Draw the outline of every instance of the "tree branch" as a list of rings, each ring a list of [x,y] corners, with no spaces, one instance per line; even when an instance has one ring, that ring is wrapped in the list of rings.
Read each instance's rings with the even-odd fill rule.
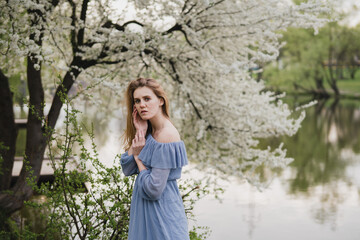
[[[142,27],[145,25],[135,20],[132,20],[127,22],[122,25],[117,24],[112,22],[112,21],[108,20],[110,21],[105,22],[101,27],[106,28],[113,28],[119,31],[125,31],[125,27],[130,24],[136,24]]]
[[[211,4],[209,4],[209,6],[198,12],[196,15],[199,15],[204,12],[210,9],[211,8],[212,8],[220,4],[226,0],[220,0],[217,2],[215,2]]]
[[[189,14],[191,11],[197,4],[196,2],[190,6],[186,12],[185,11],[189,2],[191,1],[187,0],[187,2],[186,0],[182,9],[182,13],[185,15]]]
[[[82,8],[81,9],[80,20],[82,21],[83,27],[80,28],[77,35],[77,43],[79,46],[83,45],[84,40],[85,28],[86,17],[88,6],[88,4],[89,0],[83,0]]]
[[[78,47],[76,40],[76,4],[71,0],[67,0],[71,6],[72,10],[71,21],[72,30],[71,28],[70,38],[72,47],[73,54],[74,56],[76,52]]]
[[[176,31],[180,31],[184,36],[187,43],[192,47],[193,47],[193,45],[190,41],[188,37],[186,32],[183,29],[181,25],[177,23],[173,27],[166,31],[162,33],[163,37],[165,35],[167,35]]]

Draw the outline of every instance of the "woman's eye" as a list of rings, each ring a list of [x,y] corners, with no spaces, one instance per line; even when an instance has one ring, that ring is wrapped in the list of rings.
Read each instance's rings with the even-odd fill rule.
[[[136,98],[135,103],[139,103],[141,101],[137,99]]]
[[[145,98],[145,101],[149,101],[151,99],[149,98]]]

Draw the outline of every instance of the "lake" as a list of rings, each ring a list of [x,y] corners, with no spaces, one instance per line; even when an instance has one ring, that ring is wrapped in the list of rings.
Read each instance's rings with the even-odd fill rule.
[[[209,240],[215,240],[224,239],[228,240],[239,239],[245,240],[282,239],[307,240],[330,239],[353,240],[360,239],[360,109],[360,102],[347,100],[336,102],[329,100],[306,109],[307,115],[298,133],[293,136],[261,140],[261,147],[269,145],[276,148],[282,141],[288,151],[288,156],[295,159],[287,168],[275,173],[268,188],[261,191],[240,179],[233,176],[226,176],[226,180],[219,180],[225,191],[221,196],[222,202],[209,195],[197,202],[194,209],[196,222],[190,220],[190,225],[207,226],[212,230]],[[85,115],[84,122],[94,122],[95,138],[99,150],[100,158],[109,167],[116,155],[123,152],[120,141],[121,131],[125,126],[125,121],[121,110],[110,111],[111,114],[96,110],[93,106],[88,106],[82,111]],[[195,162],[188,165],[182,178],[202,177],[203,172],[196,170]],[[293,107],[308,100],[290,98],[285,100]],[[62,127],[60,122],[56,127]]]
[[[254,239],[277,239],[312,240],[327,239],[355,240],[360,239],[360,120],[360,103],[355,101],[337,102],[326,101],[318,104],[306,110],[307,115],[301,128],[295,136],[267,140],[262,143],[275,146],[282,142],[288,150],[288,156],[294,158],[293,162],[273,179],[269,187],[261,192],[246,183],[242,183],[234,177],[230,177],[228,182],[223,182],[226,189],[221,203],[210,196],[198,201],[195,210],[198,225],[209,226],[212,231],[210,239]]]

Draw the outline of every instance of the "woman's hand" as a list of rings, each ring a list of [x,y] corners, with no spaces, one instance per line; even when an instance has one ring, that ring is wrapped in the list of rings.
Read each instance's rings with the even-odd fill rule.
[[[134,109],[132,115],[134,124],[137,131],[137,132],[141,131],[146,132],[148,127],[148,125],[147,121],[142,119],[137,111],[136,107],[135,106],[134,104]]]
[[[137,131],[137,132],[134,139],[132,141],[131,151],[134,156],[135,156],[139,155],[142,149],[145,145],[145,138],[144,133],[141,129],[140,131]]]

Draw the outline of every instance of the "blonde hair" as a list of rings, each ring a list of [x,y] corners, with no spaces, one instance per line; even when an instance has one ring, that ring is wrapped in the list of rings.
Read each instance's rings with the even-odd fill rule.
[[[127,112],[127,123],[125,131],[123,135],[123,141],[126,151],[130,149],[131,145],[136,133],[135,125],[134,124],[132,115],[134,104],[134,99],[133,94],[136,89],[142,87],[147,87],[151,89],[157,97],[163,99],[164,103],[162,106],[162,111],[165,116],[170,120],[169,113],[169,104],[168,99],[164,90],[156,80],[149,78],[138,78],[138,79],[131,81],[128,86],[125,96],[126,100]],[[152,127],[150,121],[148,121],[148,128],[146,132],[146,137],[152,131]]]

